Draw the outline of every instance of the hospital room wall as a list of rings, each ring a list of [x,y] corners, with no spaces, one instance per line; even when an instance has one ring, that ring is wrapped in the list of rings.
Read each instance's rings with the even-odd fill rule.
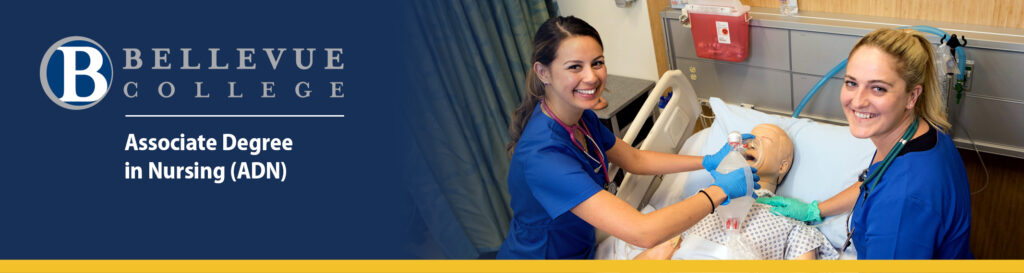
[[[970,1],[956,0],[911,0],[889,1],[865,0],[798,0],[798,7],[800,11],[813,11],[908,19],[913,19],[931,21],[1013,28],[1024,28],[1024,19],[1019,15],[1024,13],[1024,0],[974,0]],[[752,6],[778,8],[780,1],[776,0],[740,0],[744,4]]]
[[[915,0],[893,1],[861,0],[799,0],[798,5],[800,11],[814,11],[909,19],[969,24],[997,27],[1024,29],[1024,17],[1018,15],[1024,14],[1024,0],[977,0],[973,1],[951,0]],[[646,0],[645,6],[648,11],[648,18],[651,26],[651,30],[658,74],[662,74],[669,69],[666,51],[661,18],[659,13],[665,8],[669,6],[669,0]],[[757,7],[778,8],[779,0],[740,0],[744,4]]]
[[[1019,235],[1024,224],[1024,170],[1020,170],[1024,163],[1024,159],[1003,156],[986,153],[980,153],[989,174],[989,181],[986,187],[985,173],[977,154],[972,150],[960,149],[960,154],[966,168],[971,190],[978,193],[971,196],[972,212],[971,249],[977,259],[1024,259],[1024,236]]]
[[[661,74],[658,69],[655,56],[654,37],[661,37],[661,33],[652,36],[651,26],[648,15],[648,7],[645,1],[636,1],[631,6],[624,8],[618,8],[613,0],[598,1],[590,0],[556,0],[559,15],[566,16],[572,15],[581,18],[597,29],[602,38],[608,74],[657,81]]]

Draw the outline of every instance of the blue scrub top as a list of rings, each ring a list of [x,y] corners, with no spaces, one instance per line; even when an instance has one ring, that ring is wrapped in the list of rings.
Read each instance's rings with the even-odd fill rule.
[[[853,242],[858,254],[858,259],[969,259],[973,257],[969,249],[971,214],[970,192],[965,170],[959,153],[948,135],[931,128],[928,133],[908,143],[906,148],[917,142],[934,140],[934,146],[929,149],[908,152],[896,157],[875,188],[864,197],[866,182],[861,188],[861,192],[852,216]],[[869,166],[869,173],[880,166],[880,162]]]
[[[509,171],[508,181],[513,217],[508,234],[497,255],[499,259],[590,259],[594,258],[595,240],[595,228],[569,211],[603,189],[606,180],[604,170],[593,171],[601,165],[592,160],[571,142],[568,132],[555,121],[541,112],[539,104],[535,108],[516,146]],[[603,154],[615,144],[616,138],[606,127],[601,124],[593,111],[586,109],[581,117]],[[593,143],[586,139],[587,148],[593,150]]]

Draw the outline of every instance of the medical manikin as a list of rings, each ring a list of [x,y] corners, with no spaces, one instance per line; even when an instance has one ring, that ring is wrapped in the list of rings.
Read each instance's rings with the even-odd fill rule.
[[[819,230],[802,222],[783,216],[775,215],[769,210],[773,207],[755,202],[741,226],[743,237],[756,254],[765,259],[838,259],[838,253]],[[773,196],[776,188],[788,172],[793,163],[793,144],[785,131],[773,124],[760,124],[750,132],[757,137],[748,146],[745,155],[749,164],[759,170],[761,189],[755,191],[760,197]],[[672,259],[723,259],[727,258],[726,237],[722,218],[716,213],[707,216],[690,229],[683,233],[679,248],[672,254]],[[602,244],[605,251],[599,251],[599,258],[612,259],[631,259],[641,253],[645,249],[630,246],[615,238],[611,238]]]

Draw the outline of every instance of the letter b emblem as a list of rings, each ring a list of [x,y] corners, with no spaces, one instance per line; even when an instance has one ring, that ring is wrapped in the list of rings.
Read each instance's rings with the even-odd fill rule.
[[[73,36],[62,39],[51,46],[44,55],[40,69],[40,77],[43,88],[49,98],[58,105],[66,109],[77,110],[89,108],[102,100],[109,91],[112,80],[112,63],[106,51],[96,42],[88,38],[77,36]]]

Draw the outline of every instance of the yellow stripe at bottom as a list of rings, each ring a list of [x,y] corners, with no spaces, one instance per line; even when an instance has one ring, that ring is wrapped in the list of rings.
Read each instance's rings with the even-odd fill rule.
[[[0,272],[1024,272],[1024,260],[925,261],[513,261],[491,260],[2,260],[0,264]]]

